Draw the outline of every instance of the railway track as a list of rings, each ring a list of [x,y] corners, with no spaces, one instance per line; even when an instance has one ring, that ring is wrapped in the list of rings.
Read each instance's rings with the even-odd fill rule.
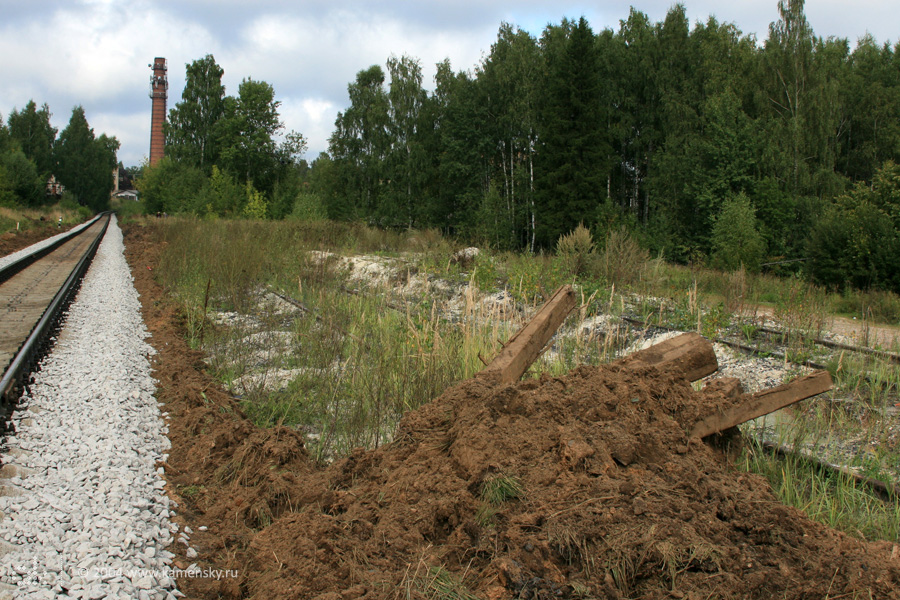
[[[111,213],[103,213],[87,226],[15,261],[0,269],[0,366],[2,373],[0,380],[0,406],[5,422],[26,379],[46,348],[68,304],[74,297],[80,282],[107,229]]]
[[[748,355],[775,358],[797,365],[816,369],[827,370],[827,365],[808,360],[796,360],[772,348],[787,347],[788,339],[792,334],[788,332],[765,327],[757,327],[757,333],[761,336],[774,340],[772,347],[755,346],[720,337],[710,338],[715,342],[720,343]],[[834,342],[803,334],[793,334],[805,343],[811,345],[818,345],[833,351],[844,351],[876,358],[896,364],[900,364],[900,355],[884,351]],[[640,319],[629,317],[622,317],[624,321],[637,328],[650,329],[665,331],[678,331],[680,330],[660,324],[654,324]]]
[[[894,501],[900,498],[900,486],[895,483],[881,480],[855,472],[846,465],[837,464],[808,452],[759,437],[756,441],[762,450],[784,457],[792,457],[805,462],[820,470],[845,476],[870,489],[885,500]],[[786,350],[790,336],[789,332],[759,326],[756,331],[760,338],[765,338],[768,343],[764,344],[758,339],[755,346],[720,337],[711,338],[711,341],[725,345],[741,353],[755,357],[773,358],[802,367],[820,370],[828,370],[827,365],[806,359],[794,359]],[[817,345],[837,353],[852,353],[894,364],[900,363],[900,356],[884,351],[838,343],[812,336],[794,333],[806,345]],[[654,324],[637,318],[623,317],[623,321],[633,327],[646,330],[675,331],[680,330],[660,324]],[[774,349],[781,347],[781,351]]]

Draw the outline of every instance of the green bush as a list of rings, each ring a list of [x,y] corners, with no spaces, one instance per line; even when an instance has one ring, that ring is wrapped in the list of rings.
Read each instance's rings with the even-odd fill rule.
[[[327,216],[326,211],[321,198],[315,193],[304,192],[297,195],[290,214],[290,218],[305,221],[315,221],[324,220]]]
[[[557,243],[557,253],[564,262],[569,271],[574,275],[580,275],[584,272],[587,265],[594,253],[595,247],[591,233],[581,222],[574,230],[567,234],[561,235]]]
[[[198,215],[215,215],[222,216],[239,214],[247,200],[247,193],[234,179],[230,174],[221,170],[214,165],[210,176],[205,182],[191,211]]]
[[[148,214],[163,212],[171,214],[186,213],[200,214],[197,205],[201,192],[207,181],[206,177],[201,170],[176,163],[168,157],[164,157],[155,165],[145,167],[142,176],[134,182],[141,195]]]
[[[599,274],[609,282],[620,286],[633,284],[639,281],[650,259],[648,251],[639,244],[625,227],[609,230],[603,248],[599,255],[596,264]]]
[[[760,233],[755,209],[746,195],[742,193],[725,201],[716,219],[712,232],[712,256],[714,265],[724,270],[733,271],[743,267],[752,272],[758,272],[765,248],[763,239]]]

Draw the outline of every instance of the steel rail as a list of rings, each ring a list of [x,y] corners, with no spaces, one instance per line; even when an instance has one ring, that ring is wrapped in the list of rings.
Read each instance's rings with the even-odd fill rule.
[[[894,501],[900,499],[900,485],[857,473],[851,470],[849,466],[832,463],[816,456],[769,440],[756,440],[760,445],[762,449],[778,456],[783,459],[791,457],[801,460],[819,469],[834,472],[852,479],[855,483],[867,487],[880,496],[883,500]]]
[[[97,219],[106,217],[106,222],[91,244],[70,273],[68,277],[45,310],[40,319],[18,351],[0,379],[0,399],[5,417],[9,414],[24,380],[29,375],[39,359],[42,350],[48,347],[46,343],[58,324],[62,314],[77,292],[82,278],[107,230],[112,212],[98,214]],[[85,230],[81,229],[75,235],[65,238],[67,242]],[[28,257],[41,253],[40,249]],[[33,259],[30,264],[39,259]]]
[[[101,213],[89,221],[85,222],[82,226],[77,226],[62,236],[49,245],[23,256],[0,269],[0,285],[32,264],[60,247],[75,237],[82,233],[107,213]]]
[[[849,351],[873,356],[899,364],[900,364],[900,355],[895,354],[886,351],[840,343],[831,341],[801,333],[797,334],[803,340],[812,342],[832,349]],[[765,327],[759,327],[758,331],[771,336],[786,338],[792,335],[787,332]]]

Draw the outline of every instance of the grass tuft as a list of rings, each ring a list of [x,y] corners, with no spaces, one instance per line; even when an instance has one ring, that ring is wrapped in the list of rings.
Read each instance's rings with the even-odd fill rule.
[[[510,500],[522,498],[524,494],[524,488],[520,480],[512,476],[504,475],[497,475],[487,479],[482,483],[480,493],[482,500],[492,505],[497,506]]]

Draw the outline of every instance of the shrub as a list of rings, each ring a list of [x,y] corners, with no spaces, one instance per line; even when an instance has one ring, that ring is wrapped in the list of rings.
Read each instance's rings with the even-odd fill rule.
[[[246,218],[259,220],[266,218],[267,212],[267,202],[262,192],[255,190],[251,183],[248,182],[246,187],[247,197],[247,202],[243,209],[243,213]]]
[[[639,281],[649,261],[649,252],[641,247],[625,227],[609,230],[606,237],[604,247],[600,253],[597,262],[599,273],[608,281],[617,285],[632,284]]]
[[[730,271],[737,270],[742,266],[752,272],[758,272],[765,247],[762,236],[759,231],[755,209],[746,195],[742,193],[725,201],[716,219],[712,232],[713,263],[716,267]]]
[[[583,273],[587,264],[594,252],[595,248],[592,236],[590,231],[580,223],[571,233],[561,235],[557,243],[557,253],[563,260],[566,266],[571,273],[575,275],[579,275]]]
[[[318,194],[308,192],[304,192],[297,195],[290,214],[290,218],[305,221],[318,221],[323,220],[327,217],[326,212],[321,199]]]

